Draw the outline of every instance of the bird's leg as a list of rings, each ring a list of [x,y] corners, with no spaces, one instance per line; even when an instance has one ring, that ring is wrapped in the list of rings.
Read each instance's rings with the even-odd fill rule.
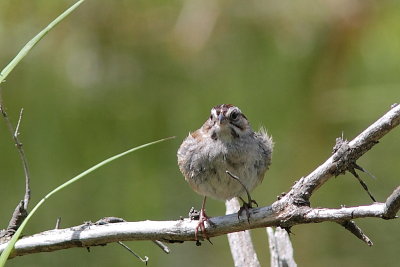
[[[212,244],[207,234],[204,223],[207,221],[209,221],[209,217],[206,215],[205,211],[206,197],[204,197],[202,205],[200,212],[199,221],[197,227],[196,225],[195,234],[195,238],[197,242],[198,240],[198,232],[200,228],[204,238],[206,239]]]
[[[242,186],[247,194],[248,199],[247,203],[242,197],[238,197],[242,200],[243,204],[239,210],[238,213],[238,220],[244,210],[246,211],[247,219],[250,224],[250,215],[249,210],[254,207],[251,205],[254,204],[258,207],[258,203],[254,200],[252,199],[250,194],[247,188],[246,187],[239,178],[227,170],[226,169],[226,173],[232,178],[239,182]]]

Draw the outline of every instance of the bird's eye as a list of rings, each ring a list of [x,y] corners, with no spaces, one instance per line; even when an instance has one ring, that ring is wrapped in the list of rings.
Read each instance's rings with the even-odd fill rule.
[[[209,118],[211,121],[213,117],[212,113]]]
[[[234,120],[238,119],[239,113],[235,111],[233,111],[230,115],[230,119],[233,120]]]

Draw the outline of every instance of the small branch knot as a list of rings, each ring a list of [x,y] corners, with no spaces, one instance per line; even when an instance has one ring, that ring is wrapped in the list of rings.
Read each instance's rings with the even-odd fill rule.
[[[399,185],[387,199],[385,203],[385,207],[384,214],[382,217],[384,219],[392,219],[396,218],[396,215],[397,213],[400,209],[400,187]]]
[[[307,194],[304,194],[300,196],[296,196],[295,199],[294,197],[292,203],[296,206],[301,207],[305,206],[309,207],[310,205],[309,196],[308,198]]]
[[[336,139],[336,143],[334,147],[333,148],[333,161],[336,162],[336,168],[333,174],[336,176],[338,176],[345,173],[349,168],[350,161],[349,156],[350,149],[349,142],[341,137],[337,138]]]

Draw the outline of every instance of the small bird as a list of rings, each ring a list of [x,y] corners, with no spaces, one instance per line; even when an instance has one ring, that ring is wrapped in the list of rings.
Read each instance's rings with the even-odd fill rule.
[[[272,138],[268,135],[263,127],[257,132],[253,131],[246,117],[237,106],[229,104],[222,104],[211,108],[211,115],[201,128],[188,135],[179,148],[177,154],[179,168],[188,183],[193,190],[204,197],[200,213],[199,222],[195,230],[195,237],[197,241],[199,228],[204,237],[209,240],[205,230],[204,224],[209,218],[205,212],[206,197],[222,200],[227,200],[238,196],[244,203],[238,214],[238,216],[245,209],[249,218],[248,208],[252,208],[252,203],[257,204],[250,196],[249,192],[261,183],[271,162],[273,146]],[[244,201],[241,196],[246,193],[248,197],[248,202]]]

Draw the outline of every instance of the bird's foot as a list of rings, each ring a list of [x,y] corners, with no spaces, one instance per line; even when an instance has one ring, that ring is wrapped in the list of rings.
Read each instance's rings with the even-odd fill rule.
[[[199,229],[202,232],[203,238],[207,240],[212,244],[212,243],[210,240],[205,227],[205,224],[204,224],[206,221],[211,224],[211,220],[210,222],[209,219],[210,217],[207,216],[204,209],[201,209],[200,212],[199,221],[195,229],[195,240],[198,241],[199,241],[198,236]]]
[[[243,211],[246,211],[247,219],[247,220],[250,225],[250,214],[249,210],[253,208],[252,204],[255,204],[258,208],[258,203],[254,200],[251,198],[249,190],[246,187],[239,177],[231,173],[230,171],[226,170],[226,173],[232,178],[239,182],[245,191],[247,195],[248,199],[248,202],[244,201],[242,197],[238,197],[242,200],[243,204],[241,208],[239,209],[238,214],[238,220],[240,220],[240,217]]]
[[[255,204],[258,208],[258,203],[250,197],[249,193],[248,195],[249,199],[248,198],[248,202],[244,201],[243,198],[239,197],[242,200],[243,204],[240,208],[238,212],[238,220],[240,220],[240,216],[242,215],[243,211],[245,211],[247,216],[247,220],[250,225],[250,214],[249,210],[253,208],[253,204]]]

